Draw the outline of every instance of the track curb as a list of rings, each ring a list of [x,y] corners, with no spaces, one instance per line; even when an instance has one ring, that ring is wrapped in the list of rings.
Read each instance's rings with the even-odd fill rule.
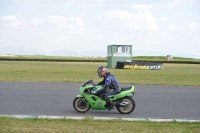
[[[175,119],[159,118],[124,118],[118,117],[120,118],[104,117],[88,117],[89,118],[96,120],[116,120],[133,121],[142,121],[159,122],[200,122],[200,119]],[[87,117],[80,117],[66,116],[56,116],[40,115],[0,115],[0,117],[16,118],[23,119],[30,119],[32,118],[35,119],[33,118],[37,119],[35,118],[42,119],[68,119],[81,120],[87,118]]]

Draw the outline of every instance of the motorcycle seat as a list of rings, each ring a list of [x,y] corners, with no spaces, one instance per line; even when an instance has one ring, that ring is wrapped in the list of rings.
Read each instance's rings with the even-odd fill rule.
[[[120,93],[121,89],[119,88],[116,90],[112,91],[105,95],[109,96],[114,95]]]
[[[121,87],[121,91],[125,91],[131,89],[133,87],[131,86],[129,87]]]

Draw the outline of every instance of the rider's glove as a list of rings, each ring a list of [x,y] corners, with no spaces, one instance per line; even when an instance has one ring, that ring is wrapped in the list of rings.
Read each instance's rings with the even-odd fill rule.
[[[93,94],[96,94],[98,92],[94,90],[91,90],[92,95]]]

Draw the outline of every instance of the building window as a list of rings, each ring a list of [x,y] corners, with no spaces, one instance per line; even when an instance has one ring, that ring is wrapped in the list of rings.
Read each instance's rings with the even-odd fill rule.
[[[112,49],[111,48],[113,47],[109,46],[108,47],[108,51],[107,51],[109,54],[112,53]]]
[[[129,53],[129,46],[117,46],[117,53]]]
[[[117,53],[121,53],[121,46],[117,46]]]

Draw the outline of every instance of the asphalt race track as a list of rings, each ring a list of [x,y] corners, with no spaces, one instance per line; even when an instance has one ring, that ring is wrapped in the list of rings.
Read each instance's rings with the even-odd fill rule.
[[[149,85],[135,85],[136,89],[135,95],[133,97],[136,103],[136,107],[134,111],[130,114],[120,114],[117,110],[105,111],[90,110],[88,113],[79,113],[75,111],[72,104],[74,99],[79,92],[79,88],[81,84],[61,83],[57,83],[17,82],[0,82],[0,115],[36,115],[71,116],[78,116],[83,117],[89,115],[96,117],[129,118],[155,118],[178,119],[200,119],[200,87],[182,86],[171,86]],[[129,85],[120,85],[123,86],[131,86]]]

